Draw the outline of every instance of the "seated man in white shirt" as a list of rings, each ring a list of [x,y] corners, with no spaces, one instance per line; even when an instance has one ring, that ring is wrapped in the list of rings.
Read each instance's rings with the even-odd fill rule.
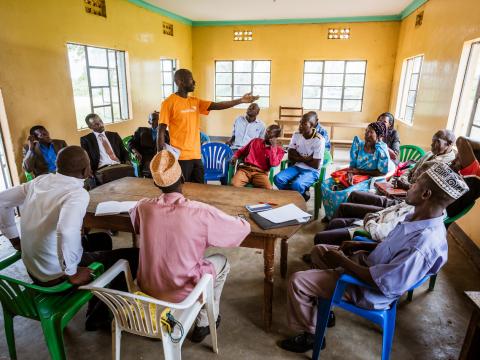
[[[107,268],[111,266],[118,260],[123,258],[128,260],[135,275],[138,264],[138,249],[102,249],[92,240],[92,236],[87,236],[83,244],[89,252],[83,250],[81,232],[84,218],[90,198],[88,192],[83,188],[84,180],[91,174],[89,159],[85,151],[80,146],[68,146],[60,151],[57,156],[57,173],[53,173],[42,175],[29,182],[6,190],[0,193],[0,230],[11,242],[16,249],[22,251],[22,259],[28,272],[35,283],[42,286],[53,286],[66,280],[75,285],[82,285],[91,281],[91,271],[87,266],[96,261],[101,262]],[[86,322],[87,331],[96,329],[99,315],[92,316]],[[20,223],[21,241],[15,222],[15,207],[20,207],[21,211]],[[120,288],[123,286],[112,283],[112,287]],[[93,305],[87,314],[92,313]],[[107,320],[104,315],[103,323]]]
[[[230,146],[233,151],[237,150],[248,144],[251,140],[255,138],[259,138],[263,139],[265,134],[265,124],[259,119],[257,119],[260,109],[257,103],[251,103],[247,109],[246,115],[242,115],[236,118],[234,124],[232,133],[232,137],[225,143]]]

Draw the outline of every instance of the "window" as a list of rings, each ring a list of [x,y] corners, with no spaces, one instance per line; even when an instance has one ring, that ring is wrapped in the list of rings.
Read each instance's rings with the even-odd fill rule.
[[[461,89],[459,95],[455,96],[456,90],[454,93],[454,99],[451,103],[456,102],[457,107],[454,110],[454,122],[455,132],[460,135],[464,135],[480,139],[480,41],[476,41],[468,44],[464,49],[465,62],[461,62],[464,66],[459,65],[459,88]]]
[[[411,125],[413,124],[414,112],[418,87],[423,59],[423,55],[420,55],[407,59],[403,62],[400,85],[398,94],[396,112],[397,118]]]
[[[174,59],[162,59],[161,62],[162,84],[162,100],[166,99],[169,96],[177,90],[174,81],[174,74],[177,69],[177,61]]]
[[[341,111],[348,112],[361,111],[362,107],[366,68],[366,61],[349,61],[340,60],[338,61],[304,61],[304,71],[302,101],[304,109],[336,112]]]
[[[269,108],[270,77],[271,61],[243,60],[238,61],[215,61],[215,101],[226,101],[235,99],[241,97],[246,93],[253,92],[254,95],[261,96],[257,102],[260,108]],[[248,107],[248,104],[241,104],[236,107],[243,108]]]
[[[126,53],[124,51],[74,44],[67,44],[68,53],[74,98],[77,123],[77,128],[81,129],[86,127],[85,118],[89,113],[95,113],[99,115],[106,124],[128,119],[129,117],[129,107],[127,89],[126,62]]]

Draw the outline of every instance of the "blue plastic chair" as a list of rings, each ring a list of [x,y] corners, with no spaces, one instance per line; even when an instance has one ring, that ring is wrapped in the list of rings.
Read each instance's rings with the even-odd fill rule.
[[[380,326],[383,330],[382,349],[382,360],[389,360],[393,341],[395,327],[397,300],[393,301],[388,309],[380,310],[370,310],[361,308],[342,299],[347,285],[355,285],[364,288],[373,289],[371,286],[347,274],[343,274],[339,279],[336,286],[335,291],[331,299],[318,298],[318,303],[317,320],[314,346],[312,360],[318,360],[320,356],[321,347],[326,331],[330,311],[335,307],[339,307],[345,310],[358,315]],[[412,290],[424,283],[429,277],[428,275],[412,287]]]
[[[228,176],[229,162],[233,155],[232,151],[228,145],[221,143],[212,142],[202,145],[201,149],[202,153],[202,161],[205,169],[205,173],[204,178],[205,182],[217,180],[218,181],[222,181],[226,183],[226,180]]]

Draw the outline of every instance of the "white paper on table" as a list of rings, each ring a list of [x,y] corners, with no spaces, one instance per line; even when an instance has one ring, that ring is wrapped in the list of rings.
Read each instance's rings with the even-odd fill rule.
[[[293,220],[306,218],[310,218],[311,215],[302,210],[292,203],[287,205],[283,206],[270,210],[257,213],[262,217],[274,223],[281,223]]]
[[[96,209],[95,216],[109,215],[113,215],[127,212],[131,209],[137,205],[137,201],[105,201],[107,202],[102,202],[98,204]]]
[[[165,150],[166,150],[172,153],[178,161],[181,152],[180,150],[168,144],[165,144]]]

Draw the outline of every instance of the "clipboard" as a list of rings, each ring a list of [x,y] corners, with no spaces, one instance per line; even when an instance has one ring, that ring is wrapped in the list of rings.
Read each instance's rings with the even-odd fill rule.
[[[281,223],[274,223],[270,221],[259,215],[259,213],[249,213],[250,218],[261,228],[265,230],[284,227],[297,225],[301,225],[309,223],[311,219],[311,217],[307,220],[305,222],[301,222],[297,220],[293,220]]]

